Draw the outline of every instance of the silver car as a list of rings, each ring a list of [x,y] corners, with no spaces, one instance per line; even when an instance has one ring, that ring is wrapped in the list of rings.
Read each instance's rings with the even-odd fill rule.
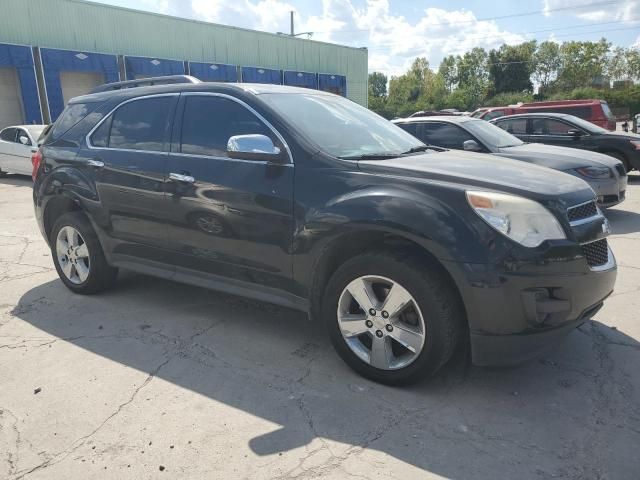
[[[47,125],[20,125],[6,127],[0,131],[0,176],[9,173],[28,175],[32,174],[31,156],[37,149],[37,141]]]
[[[469,117],[447,116],[432,116],[392,120],[393,122],[425,143],[445,148],[489,153],[559,170],[580,178],[588,183],[596,193],[599,206],[608,207],[618,204],[624,200],[627,186],[627,174],[623,164],[620,160],[604,154],[572,148],[533,143],[526,143],[502,129],[486,121]]]

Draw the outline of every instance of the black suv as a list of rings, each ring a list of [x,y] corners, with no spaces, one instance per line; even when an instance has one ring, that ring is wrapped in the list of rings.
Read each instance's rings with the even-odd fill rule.
[[[612,132],[583,119],[571,115],[554,113],[527,113],[501,117],[490,121],[525,142],[533,142],[589,150],[606,154],[621,160],[628,172],[633,169],[640,170],[640,135],[622,132]]]
[[[330,93],[272,85],[200,83],[185,77],[184,83],[149,86],[128,83],[104,87],[104,91],[73,99],[44,140],[33,159],[35,213],[43,235],[49,243],[60,279],[74,292],[89,294],[113,285],[119,267],[295,308],[325,323],[334,346],[345,361],[364,376],[386,383],[410,382],[433,373],[449,359],[458,341],[469,337],[474,362],[481,365],[513,363],[527,359],[587,319],[600,308],[614,286],[617,265],[607,243],[608,226],[588,185],[573,176],[507,159],[468,152],[433,150],[396,126],[355,103]]]

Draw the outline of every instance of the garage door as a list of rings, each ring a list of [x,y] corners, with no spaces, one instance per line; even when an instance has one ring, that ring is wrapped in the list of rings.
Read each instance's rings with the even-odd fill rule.
[[[86,72],[60,72],[60,80],[64,103],[66,105],[71,98],[87,94],[95,87],[105,83],[104,76],[102,73]]]
[[[8,125],[23,124],[24,120],[21,91],[19,84],[18,77],[15,68],[10,68],[4,67],[0,69],[0,129]]]

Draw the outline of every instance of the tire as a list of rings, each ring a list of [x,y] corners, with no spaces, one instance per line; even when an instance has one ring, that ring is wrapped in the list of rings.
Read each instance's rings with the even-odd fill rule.
[[[67,288],[78,294],[94,294],[110,288],[115,282],[118,270],[107,265],[101,245],[96,234],[87,218],[80,212],[71,212],[63,215],[56,221],[51,231],[50,244],[54,264],[60,278]],[[72,231],[77,232],[78,236],[74,241]]]
[[[390,385],[409,384],[431,376],[450,359],[457,345],[465,319],[463,307],[449,280],[440,268],[413,255],[379,251],[374,251],[361,254],[344,263],[331,277],[322,300],[322,317],[334,347],[343,360],[358,373],[374,381]],[[366,313],[349,290],[356,291],[361,280],[369,285],[368,293],[374,295],[378,308],[383,307],[388,286],[385,282],[391,282],[391,288],[399,288],[412,298],[400,315],[393,315],[383,310]],[[384,369],[372,364],[374,343],[377,339],[385,345],[384,361],[391,359]],[[422,348],[407,349],[395,339],[412,339],[404,344],[418,345],[417,336],[422,329]],[[362,329],[367,329],[362,335],[356,333]],[[341,318],[348,318],[348,323],[341,322]],[[367,361],[367,347],[370,355]]]
[[[629,172],[633,169],[630,164],[628,160],[624,154],[620,152],[608,151],[607,151],[603,153],[617,159],[621,161],[623,164],[627,172]]]

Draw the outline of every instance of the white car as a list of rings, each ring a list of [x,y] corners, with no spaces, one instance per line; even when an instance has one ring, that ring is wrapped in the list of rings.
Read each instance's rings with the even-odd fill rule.
[[[9,173],[28,175],[32,174],[31,156],[37,150],[38,146],[37,142],[46,125],[20,125],[6,127],[0,131],[0,176]]]

